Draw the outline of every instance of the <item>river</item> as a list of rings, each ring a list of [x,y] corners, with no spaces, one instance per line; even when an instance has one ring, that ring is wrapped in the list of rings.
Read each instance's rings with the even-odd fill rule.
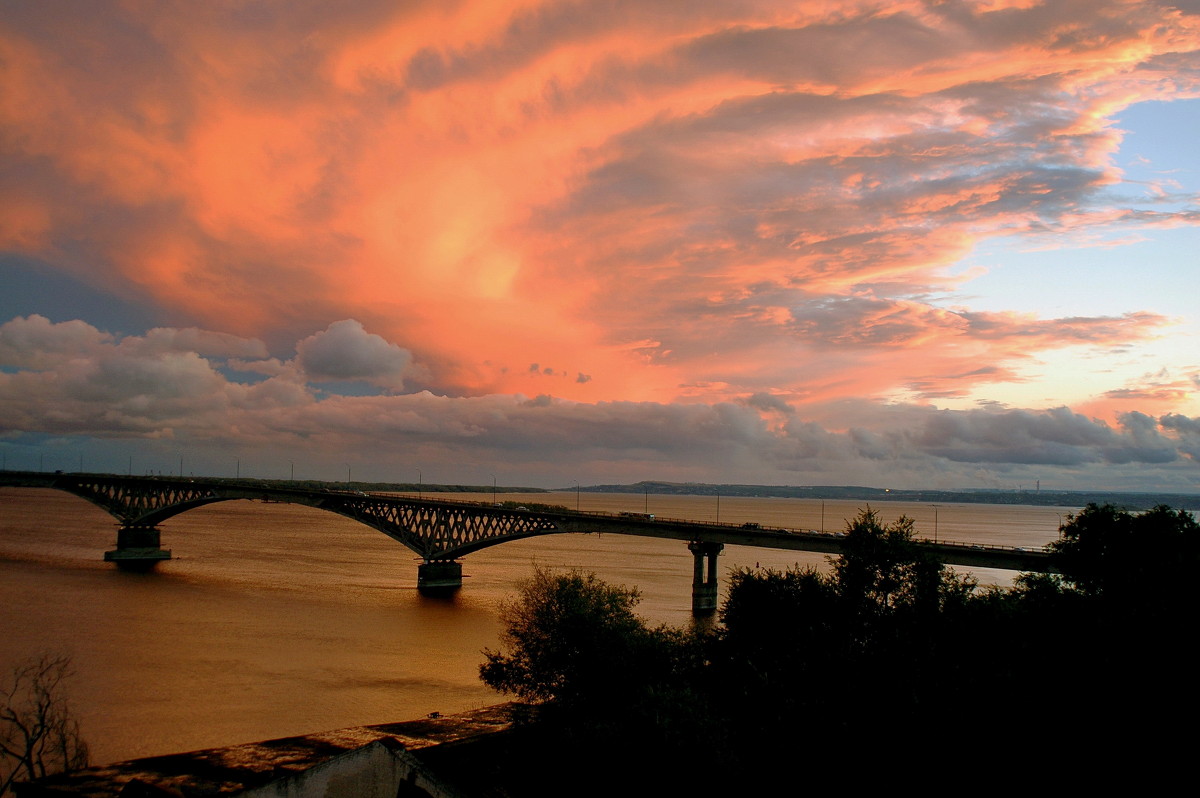
[[[176,557],[151,574],[127,574],[102,561],[102,552],[116,544],[114,519],[84,500],[55,490],[0,487],[0,674],[9,674],[15,662],[47,650],[71,655],[76,673],[69,682],[70,701],[97,763],[148,756],[469,709],[505,700],[477,680],[482,649],[498,645],[499,607],[533,566],[581,567],[642,592],[641,614],[653,623],[689,625],[692,558],[684,543],[620,535],[554,535],[497,545],[464,558],[465,586],[451,598],[429,598],[417,593],[415,555],[386,536],[343,517],[301,506],[232,501],[192,510],[162,524],[162,542]],[[586,510],[651,512],[664,517],[836,530],[865,503],[853,501],[571,493],[499,495],[497,499],[561,504]],[[874,505],[886,521],[905,513],[916,520],[922,537],[936,534],[942,540],[1036,547],[1056,539],[1058,525],[1071,508],[965,504],[888,503]],[[823,555],[729,546],[719,559],[723,584],[729,568],[825,563]],[[983,583],[1006,584],[1013,574],[982,569],[974,574]]]

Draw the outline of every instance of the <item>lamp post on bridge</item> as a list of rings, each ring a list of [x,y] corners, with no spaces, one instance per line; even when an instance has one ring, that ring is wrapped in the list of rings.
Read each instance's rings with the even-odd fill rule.
[[[941,505],[933,504],[929,505],[934,509],[935,520],[934,535],[934,543],[936,544],[938,541],[938,509]]]
[[[497,491],[496,476],[492,473],[493,485],[493,506],[498,502],[496,500],[497,496]]]
[[[349,487],[351,480],[351,467],[349,463],[346,463],[347,469],[347,486]]]

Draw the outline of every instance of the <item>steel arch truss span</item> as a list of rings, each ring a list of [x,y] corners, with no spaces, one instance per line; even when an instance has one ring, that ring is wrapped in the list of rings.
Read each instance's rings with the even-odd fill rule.
[[[56,480],[53,487],[75,494],[99,506],[127,526],[153,526],[174,515],[205,504],[241,497],[220,495],[214,487],[185,481],[166,481],[142,479],[86,479],[69,477]]]
[[[507,541],[563,531],[553,516],[520,510],[509,510],[466,505],[458,506],[430,501],[407,501],[373,497],[339,498],[322,501],[318,506],[353,519],[378,530],[408,547],[427,560],[455,559],[480,549]]]
[[[102,508],[119,521],[124,529],[151,529],[171,517],[203,505],[241,499],[299,504],[339,514],[383,532],[429,561],[454,560],[469,553],[510,540],[566,531],[554,515],[465,503],[363,494],[358,492],[257,485],[221,481],[79,475],[22,474],[19,479],[7,474],[3,484],[56,488],[81,497]]]

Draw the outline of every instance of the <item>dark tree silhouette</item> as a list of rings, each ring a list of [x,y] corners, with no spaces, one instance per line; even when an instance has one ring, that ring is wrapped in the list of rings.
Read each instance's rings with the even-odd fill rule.
[[[80,734],[78,723],[72,715],[65,695],[65,682],[72,672],[70,657],[64,655],[44,654],[15,666],[0,693],[0,795],[6,794],[14,781],[26,781],[52,774],[86,767],[88,763],[88,749]]]
[[[570,702],[608,692],[620,684],[649,633],[633,609],[639,600],[638,591],[605,583],[593,574],[575,570],[561,574],[535,566],[534,575],[522,584],[518,597],[501,608],[503,627],[501,638],[507,652],[484,650],[486,661],[480,668],[482,681],[495,689],[529,700]]]
[[[1068,587],[1087,597],[1141,611],[1150,607],[1178,609],[1181,602],[1189,605],[1195,601],[1194,579],[1200,564],[1200,525],[1190,513],[1161,505],[1136,515],[1109,505],[1090,504],[1077,514],[1070,516],[1060,530],[1060,539],[1050,546],[1055,563]]]
[[[1187,764],[1195,747],[1185,725],[1200,711],[1200,681],[1195,679],[1194,628],[1200,612],[1200,526],[1190,514],[1161,507],[1136,515],[1108,506],[1090,505],[1065,522],[1052,551],[1058,574],[1023,574],[1011,589],[983,588],[931,558],[907,519],[885,524],[868,508],[848,524],[842,556],[830,559],[829,568],[743,569],[732,572],[719,628],[701,635],[646,628],[633,612],[638,594],[575,571],[561,576],[539,570],[505,612],[504,653],[488,652],[482,678],[491,686],[559,708],[537,744],[539,770],[551,761],[565,780],[591,765],[595,753],[620,740],[622,764],[631,772],[662,772],[662,793],[741,794],[747,774],[765,784],[799,773],[797,763],[820,763],[803,771],[806,786],[815,787],[813,772],[829,774],[826,786],[843,788],[846,772],[891,789],[908,774],[921,783],[915,764],[934,760],[939,774],[954,764],[975,768],[981,753],[991,762],[1038,756],[1077,781],[1079,762]],[[617,794],[624,785],[597,778],[592,794]]]

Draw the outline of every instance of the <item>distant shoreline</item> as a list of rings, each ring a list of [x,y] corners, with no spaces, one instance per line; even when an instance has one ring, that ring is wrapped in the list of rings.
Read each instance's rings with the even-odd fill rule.
[[[1132,511],[1148,509],[1158,505],[1166,505],[1176,509],[1200,510],[1200,494],[1098,491],[1020,490],[978,490],[964,491],[888,489],[859,486],[772,486],[729,484],[679,483],[647,481],[623,485],[604,485],[561,488],[558,492],[609,493],[645,493],[661,495],[719,495],[723,497],[738,497],[849,500],[999,504],[1012,505],[1082,507],[1090,503],[1109,504]]]

